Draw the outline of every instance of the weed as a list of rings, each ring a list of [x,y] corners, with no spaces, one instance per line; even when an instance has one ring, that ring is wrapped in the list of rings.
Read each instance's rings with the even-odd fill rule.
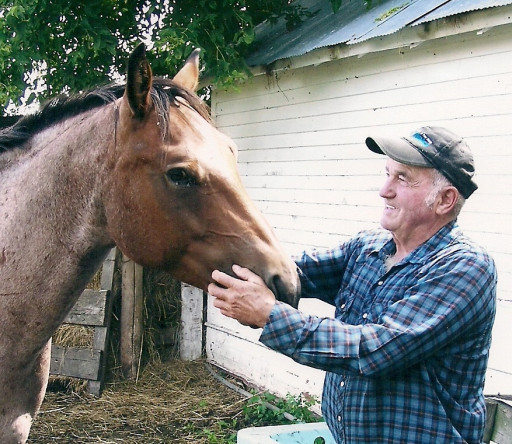
[[[283,399],[267,392],[262,393],[256,393],[246,401],[241,410],[231,421],[220,420],[206,429],[200,429],[190,430],[198,439],[201,438],[201,442],[207,442],[210,444],[236,444],[237,436],[237,430],[250,426],[252,427],[298,423],[317,422],[323,420],[309,409],[318,402],[316,398],[305,395],[294,396],[289,394]]]
[[[253,426],[262,426],[297,423],[321,422],[321,418],[310,410],[317,402],[317,398],[301,394],[297,396],[288,394],[284,399],[276,396],[265,391],[264,393],[256,394],[251,398],[247,402],[243,409],[244,419]]]

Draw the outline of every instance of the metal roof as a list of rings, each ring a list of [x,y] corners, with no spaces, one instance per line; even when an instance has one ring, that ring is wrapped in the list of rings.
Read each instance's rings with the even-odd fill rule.
[[[331,3],[327,0],[296,0],[294,3],[308,10],[313,15],[305,20],[295,29],[287,31],[283,18],[275,24],[263,23],[256,30],[256,41],[258,49],[247,58],[247,62],[250,66],[267,65],[277,60],[299,56],[318,48],[340,44],[356,44],[372,38],[392,34],[404,28],[462,13],[511,4],[511,0],[373,0],[373,7],[367,8],[362,0],[343,0],[342,5],[336,13],[332,12]]]

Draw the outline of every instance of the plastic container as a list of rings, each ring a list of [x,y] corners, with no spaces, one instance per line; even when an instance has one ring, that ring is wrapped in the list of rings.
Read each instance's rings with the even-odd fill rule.
[[[237,434],[237,444],[336,444],[334,439],[327,426],[323,421],[319,423],[297,424],[279,426],[257,427],[253,427],[240,430]]]

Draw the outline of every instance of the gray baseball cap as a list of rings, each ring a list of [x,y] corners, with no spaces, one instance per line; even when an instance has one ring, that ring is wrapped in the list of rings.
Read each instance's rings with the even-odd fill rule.
[[[457,188],[464,198],[468,198],[478,187],[472,179],[474,175],[474,161],[473,156],[466,142],[459,136],[444,127],[425,126],[420,128],[407,137],[368,137],[365,142],[368,148],[375,153],[384,154],[396,161],[407,165],[434,168],[440,172]]]

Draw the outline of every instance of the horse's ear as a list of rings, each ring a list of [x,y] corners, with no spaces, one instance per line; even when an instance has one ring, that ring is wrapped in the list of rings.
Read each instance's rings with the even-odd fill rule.
[[[150,103],[149,94],[152,83],[152,71],[146,57],[146,52],[144,43],[140,43],[135,49],[130,56],[128,62],[127,81],[125,93],[129,103],[130,107],[137,118],[143,118],[149,109]]]
[[[195,91],[198,85],[199,71],[199,57],[200,49],[195,49],[189,56],[181,70],[174,76],[173,81],[180,86]]]

